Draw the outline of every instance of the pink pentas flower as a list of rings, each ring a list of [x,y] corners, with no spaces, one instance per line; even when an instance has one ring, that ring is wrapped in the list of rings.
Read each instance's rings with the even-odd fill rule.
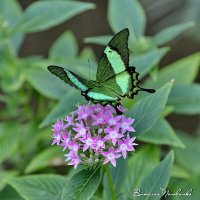
[[[62,143],[60,145],[64,147],[63,150],[64,152],[69,145],[70,141],[71,132],[70,130],[68,134],[63,134],[62,139],[61,138]]]
[[[74,130],[78,133],[75,135],[75,138],[84,137],[82,138],[86,137],[86,134],[89,129],[89,127],[85,127],[84,123],[82,121],[82,119],[80,123],[76,123],[75,126],[76,127],[72,129]]]
[[[131,138],[130,137],[128,133],[126,139],[123,139],[123,141],[121,140],[118,141],[118,149],[117,147],[116,152],[121,152],[123,157],[126,158],[127,155],[127,151],[135,151],[134,147],[132,147],[138,144],[134,143],[133,143],[136,138],[137,137]]]
[[[112,146],[111,148],[109,148],[108,152],[102,152],[103,156],[105,156],[106,159],[105,159],[103,164],[105,164],[109,162],[111,162],[113,166],[116,166],[116,158],[119,158],[121,155],[117,153],[116,152]]]
[[[116,116],[112,116],[114,115],[110,112],[108,112],[106,118],[107,123],[111,126],[115,126],[119,121],[121,118],[121,116],[120,115],[115,117]]]
[[[105,149],[106,148],[105,145],[106,139],[105,138],[101,138],[101,137],[99,134],[94,140],[94,142],[92,146],[92,148],[96,150],[97,151],[101,149]]]
[[[59,145],[61,141],[62,137],[63,136],[59,133],[57,133],[55,132],[52,137],[54,139],[52,143],[52,145],[56,144]]]
[[[77,154],[71,153],[67,154],[64,155],[67,157],[66,160],[67,161],[71,160],[70,161],[68,164],[69,165],[74,165],[75,170],[76,169],[81,161]]]
[[[134,122],[134,119],[128,118],[127,118],[124,116],[122,116],[121,125],[122,133],[125,133],[127,131],[131,132],[135,132],[134,128],[130,125]]]
[[[80,139],[80,141],[84,143],[83,149],[83,153],[85,151],[90,147],[92,148],[93,144],[94,144],[94,140],[93,137],[92,137],[90,132],[88,133],[86,138]]]
[[[93,125],[101,125],[105,123],[105,115],[103,111],[100,111],[100,113],[99,111],[97,115],[92,115],[92,117],[94,120]]]
[[[57,121],[53,126],[53,130],[56,134],[57,133],[61,134],[66,131],[66,129],[68,126],[68,124],[64,124],[63,120],[57,120]]]
[[[114,107],[110,105],[103,106],[99,104],[90,105],[90,103],[85,105],[78,105],[78,109],[74,111],[69,115],[65,117],[65,120],[58,120],[53,126],[53,140],[52,145],[59,145],[63,147],[68,165],[73,165],[75,169],[80,165],[86,165],[92,167],[102,164],[110,163],[114,166],[116,166],[116,161],[120,156],[127,157],[127,152],[136,150],[133,147],[138,144],[134,143],[136,138],[131,136],[126,132],[135,132],[133,125],[134,119],[130,118],[126,118],[124,114],[125,110],[122,106],[118,108],[123,114],[118,115]]]
[[[118,139],[122,138],[124,135],[120,133],[119,126],[114,127],[116,128],[110,128],[110,127],[106,129],[107,134],[108,133],[104,138],[107,140],[111,140],[112,144],[115,145]]]

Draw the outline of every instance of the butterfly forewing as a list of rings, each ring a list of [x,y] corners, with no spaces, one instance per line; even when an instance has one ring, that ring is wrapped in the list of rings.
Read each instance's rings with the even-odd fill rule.
[[[108,44],[105,49],[99,61],[99,64],[97,70],[97,81],[102,82],[122,72],[128,68],[129,60],[129,56],[128,41],[129,33],[128,29],[125,29],[116,34]]]
[[[94,87],[93,82],[95,81],[90,81],[83,78],[72,72],[71,71],[64,68],[57,66],[55,66],[51,65],[53,66],[48,66],[48,70],[53,74],[60,78],[60,79],[64,81],[72,86],[77,87],[75,88],[79,89],[84,92],[90,88]]]

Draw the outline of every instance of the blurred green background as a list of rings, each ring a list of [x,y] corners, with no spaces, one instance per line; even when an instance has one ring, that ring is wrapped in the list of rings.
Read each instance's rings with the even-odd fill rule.
[[[199,68],[200,58],[200,39],[199,35],[200,27],[200,0],[144,0],[140,1],[134,0],[119,1],[115,0],[100,0],[86,1],[64,0],[60,1],[52,0],[0,0],[0,122],[0,199],[6,200],[16,197],[15,199],[28,199],[26,191],[31,191],[31,187],[24,191],[17,182],[8,182],[18,175],[23,178],[30,174],[60,174],[70,176],[74,171],[66,165],[61,148],[51,147],[52,133],[50,125],[76,108],[75,104],[84,102],[80,92],[69,86],[50,74],[45,68],[52,64],[63,66],[85,77],[94,79],[98,60],[104,48],[110,37],[122,29],[128,27],[131,35],[129,40],[130,56],[130,65],[135,64],[144,85],[159,90],[160,97],[156,96],[151,108],[146,108],[145,120],[135,128],[145,134],[138,136],[141,146],[147,146],[139,152],[137,156],[130,159],[130,169],[134,168],[132,175],[140,166],[138,160],[145,163],[142,166],[150,162],[148,152],[151,151],[153,157],[157,157],[151,162],[153,168],[169,149],[173,149],[175,153],[175,164],[172,171],[169,187],[174,190],[180,186],[199,188],[200,162],[198,158],[200,150],[199,146],[200,128],[200,72]],[[134,107],[141,107],[142,103],[138,106],[137,102],[147,103],[148,94],[141,93],[133,100],[124,102],[125,106],[135,113]],[[175,78],[174,85],[169,96],[171,85],[166,83]],[[139,113],[135,118],[140,118],[142,113]],[[64,181],[60,176],[56,178],[60,181]],[[91,67],[89,76],[89,58]],[[25,189],[26,184],[22,180],[22,184]],[[198,199],[198,193],[192,199]],[[149,170],[144,168],[144,173]],[[58,199],[50,197],[48,199]],[[8,184],[12,185],[12,189]]]

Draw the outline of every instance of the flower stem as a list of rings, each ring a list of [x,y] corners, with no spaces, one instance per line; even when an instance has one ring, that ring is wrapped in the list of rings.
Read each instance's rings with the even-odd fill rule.
[[[112,200],[116,200],[116,196],[114,187],[111,173],[109,165],[107,165],[106,168],[106,173],[107,177],[111,192]]]

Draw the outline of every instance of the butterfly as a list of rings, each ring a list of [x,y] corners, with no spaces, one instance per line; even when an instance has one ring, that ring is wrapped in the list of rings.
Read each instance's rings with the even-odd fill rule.
[[[94,103],[99,103],[103,105],[111,104],[116,110],[119,114],[121,112],[118,106],[121,105],[121,99],[125,97],[128,98],[133,99],[136,94],[140,91],[145,91],[150,93],[154,93],[156,91],[152,89],[145,89],[140,87],[140,82],[138,76],[140,74],[136,72],[136,68],[133,66],[129,66],[129,51],[128,44],[129,30],[126,28],[115,34],[106,47],[103,53],[100,58],[98,65],[96,77],[96,81],[92,80],[88,80],[78,75],[73,72],[62,67],[52,65],[48,66],[48,70],[62,80],[80,90],[85,99]]]

